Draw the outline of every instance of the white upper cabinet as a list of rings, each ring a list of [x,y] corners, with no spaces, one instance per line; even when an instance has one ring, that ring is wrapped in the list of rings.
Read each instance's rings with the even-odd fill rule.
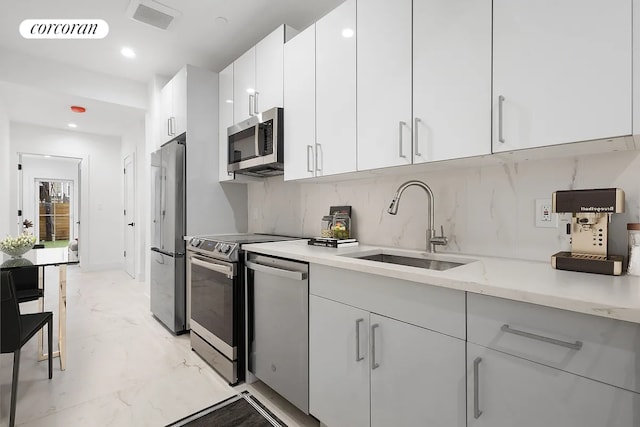
[[[323,176],[356,171],[356,0],[348,0],[316,22],[316,148],[316,176]]]
[[[284,87],[284,106],[285,110],[284,131],[285,136],[284,149],[284,180],[302,179],[315,176],[315,160],[314,155],[316,135],[315,118],[316,111],[315,90],[315,25],[312,25],[287,43],[284,48],[284,78],[286,83]]]
[[[285,39],[285,26],[282,25],[262,40],[256,46],[256,83],[255,106],[254,111],[257,114],[275,107],[283,107],[283,54]]]
[[[161,116],[160,131],[160,135],[164,137],[163,143],[185,132],[187,128],[187,67],[183,67],[161,90],[160,95],[160,112]]]
[[[254,115],[256,83],[255,76],[255,47],[253,47],[233,62],[233,68],[234,72],[233,77],[233,107],[234,123],[240,122]]]
[[[234,179],[234,173],[227,172],[228,155],[227,132],[227,128],[234,124],[234,120],[233,85],[233,76],[234,64],[231,64],[219,73],[219,96],[218,100],[219,118],[219,181],[229,181]]]
[[[491,153],[491,0],[423,0],[413,2],[413,146],[413,163],[460,158]]]
[[[412,163],[412,52],[411,48],[412,38],[412,0],[357,0],[357,35],[358,39],[357,54],[357,162],[358,170],[364,170],[390,166],[404,165]]]
[[[257,44],[246,52],[234,62],[234,119],[236,123],[275,107],[283,107],[283,50],[285,41],[298,32],[285,25],[281,25]]]
[[[627,135],[631,134],[632,76],[632,0],[493,0],[493,148],[494,152]]]
[[[285,180],[289,180],[351,172],[356,171],[356,5],[355,0],[348,0],[285,44],[284,72],[286,84],[284,88],[285,122]]]

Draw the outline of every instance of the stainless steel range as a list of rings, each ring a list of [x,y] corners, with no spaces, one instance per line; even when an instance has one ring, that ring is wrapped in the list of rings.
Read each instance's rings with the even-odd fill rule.
[[[191,347],[221,375],[231,384],[236,384],[244,379],[244,311],[244,254],[241,249],[242,244],[296,239],[294,237],[260,234],[231,234],[227,235],[192,237],[187,244],[187,296],[190,303],[188,309],[191,331]]]

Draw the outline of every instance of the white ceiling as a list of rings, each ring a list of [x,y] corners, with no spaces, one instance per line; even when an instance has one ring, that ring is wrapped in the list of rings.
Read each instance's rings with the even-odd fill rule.
[[[146,84],[156,75],[170,77],[186,63],[218,72],[279,25],[285,23],[302,30],[344,0],[160,0],[161,3],[182,13],[170,30],[163,31],[128,18],[125,13],[131,0],[22,0],[4,2],[0,22],[0,47],[38,58]],[[5,105],[11,120],[62,128],[67,127],[70,104],[90,105],[91,117],[75,115],[74,119],[85,132],[116,135],[133,121],[143,119],[145,111],[100,101],[38,88],[36,81],[31,88],[24,82],[3,82],[0,86],[0,99]],[[109,34],[101,40],[39,40],[22,38],[17,29],[23,20],[36,18],[77,19],[103,19],[109,24]],[[133,48],[138,56],[134,59],[123,58],[119,50],[125,45]],[[217,17],[224,17],[229,22],[225,22]]]

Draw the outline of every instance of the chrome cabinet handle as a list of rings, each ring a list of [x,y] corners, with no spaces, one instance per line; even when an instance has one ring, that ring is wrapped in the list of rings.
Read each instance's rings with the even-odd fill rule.
[[[371,326],[371,340],[372,344],[371,355],[371,369],[373,370],[379,367],[380,366],[376,361],[376,348],[375,335],[375,331],[379,326],[379,324],[375,324]]]
[[[504,96],[500,95],[498,99],[499,99],[499,107],[498,112],[499,116],[498,118],[499,122],[498,127],[498,132],[499,134],[498,139],[500,143],[504,143],[505,141],[503,133],[503,104],[505,99]]]
[[[167,135],[170,136],[171,136],[171,118],[168,118],[167,121]]]
[[[177,125],[176,124],[176,118],[174,117],[171,118],[172,128],[172,136],[175,136],[176,134]]]
[[[259,110],[258,106],[259,100],[259,92],[257,91],[255,91],[254,104],[254,112],[256,115],[259,114]]]
[[[421,119],[417,117],[415,118],[414,119],[414,142],[415,156],[419,156],[422,157],[422,155],[419,150],[418,133],[418,126],[421,121]]]
[[[314,155],[313,150],[313,146],[311,145],[307,145],[307,171],[310,173],[314,173],[313,168],[310,163],[310,158],[313,157]],[[311,157],[309,156],[309,152],[311,151]]]
[[[560,346],[568,348],[576,351],[581,349],[583,344],[581,341],[576,341],[575,343],[567,342],[531,333],[511,328],[508,324],[504,324],[501,328],[501,331],[536,340]]]
[[[474,360],[473,365],[474,389],[474,418],[477,419],[482,415],[482,411],[479,408],[479,365],[483,358],[478,357]]]
[[[355,320],[356,334],[356,362],[358,362],[364,360],[364,356],[360,356],[360,329],[359,324],[363,322],[365,320],[362,318]]]
[[[253,111],[255,107],[252,107],[252,102],[255,106],[255,99],[253,94],[250,94],[249,97],[249,115],[250,117],[255,115],[254,114]]]
[[[402,129],[403,131],[403,126],[407,123],[403,121],[399,121],[399,157],[402,158],[406,158],[406,157],[403,153],[403,134]]]
[[[321,144],[317,143],[315,145],[315,170],[321,173],[323,165],[320,164],[322,163],[318,160],[320,155],[320,159],[323,159],[321,150],[322,150]]]

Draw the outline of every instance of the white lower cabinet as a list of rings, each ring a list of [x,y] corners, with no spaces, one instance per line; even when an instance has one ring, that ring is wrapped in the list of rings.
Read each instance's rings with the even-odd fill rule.
[[[370,425],[369,407],[369,353],[367,343],[369,324],[369,313],[351,306],[315,296],[309,295],[309,378],[310,388],[309,395],[310,413],[330,427],[349,426],[356,427]]]
[[[310,413],[329,427],[386,426],[424,426],[465,427],[465,342],[459,339],[327,299],[310,295]]]
[[[469,427],[538,427],[542,426],[583,427],[630,427],[640,425],[640,394],[625,390],[583,377],[569,373],[484,347],[467,343],[467,415]]]

